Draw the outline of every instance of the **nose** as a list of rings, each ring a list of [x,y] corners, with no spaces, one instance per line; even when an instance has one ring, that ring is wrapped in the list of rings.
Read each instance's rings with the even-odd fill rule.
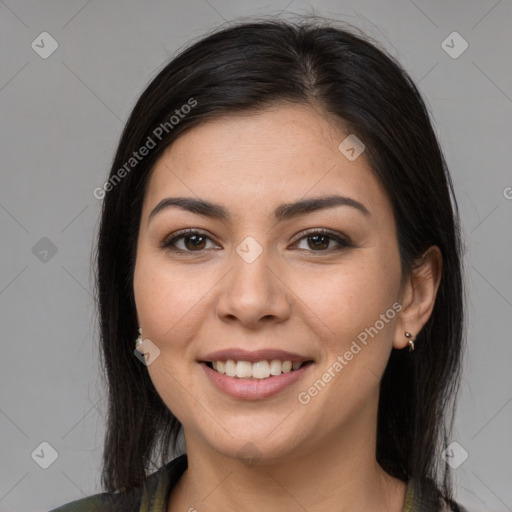
[[[265,255],[265,251],[255,261],[248,263],[235,254],[232,270],[227,275],[217,301],[216,308],[217,316],[224,322],[238,322],[248,329],[257,329],[270,324],[283,322],[290,316],[291,306],[291,294],[283,279],[275,269],[271,268],[272,264]]]

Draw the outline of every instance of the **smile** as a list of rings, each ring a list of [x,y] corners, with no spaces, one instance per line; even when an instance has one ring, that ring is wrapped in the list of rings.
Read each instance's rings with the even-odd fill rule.
[[[314,364],[312,360],[293,362],[289,360],[279,360],[271,359],[252,362],[241,360],[230,360],[204,361],[200,363],[209,381],[215,389],[233,398],[245,400],[262,400],[278,394],[290,387],[304,376]]]
[[[298,370],[298,369],[312,361],[300,361],[282,360],[276,359],[253,362],[241,360],[237,361],[229,359],[225,361],[216,361],[206,362],[207,366],[220,374],[224,374],[229,377],[233,377],[241,379],[265,379]]]

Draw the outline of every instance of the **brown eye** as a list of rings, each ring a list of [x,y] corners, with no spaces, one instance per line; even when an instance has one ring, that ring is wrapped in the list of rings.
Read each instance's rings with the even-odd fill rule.
[[[330,239],[328,236],[320,234],[321,235],[315,235],[307,237],[309,244],[310,248],[317,249],[327,249],[329,245]]]
[[[206,239],[207,238],[202,235],[193,235],[189,236],[183,236],[184,244],[189,250],[203,249],[205,245],[205,241]]]
[[[342,250],[349,247],[355,247],[348,239],[337,233],[324,230],[317,230],[319,229],[311,231],[297,241],[297,245],[299,249],[309,250],[311,252],[330,252]],[[307,240],[307,247],[300,247],[301,240]]]
[[[161,249],[166,249],[178,252],[201,252],[206,248],[208,241],[211,241],[210,237],[200,232],[192,230],[188,230],[184,232],[177,233],[163,241],[161,245]]]

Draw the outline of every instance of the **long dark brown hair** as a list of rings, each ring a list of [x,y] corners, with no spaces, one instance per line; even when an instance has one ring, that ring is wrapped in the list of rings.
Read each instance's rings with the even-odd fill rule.
[[[415,352],[393,350],[380,385],[376,459],[385,471],[401,480],[417,479],[424,492],[433,486],[450,501],[453,493],[449,468],[440,455],[450,440],[460,375],[463,334],[463,287],[457,206],[449,173],[421,93],[401,66],[374,42],[354,28],[338,22],[308,17],[295,22],[272,19],[247,20],[217,30],[186,48],[159,72],[139,98],[124,128],[107,183],[100,192],[104,197],[97,249],[96,288],[99,316],[102,365],[108,389],[108,416],[103,456],[102,484],[105,490],[126,492],[140,486],[152,467],[163,465],[175,453],[181,425],[160,398],[150,379],[146,368],[133,354],[137,328],[133,281],[138,232],[145,189],[153,166],[164,150],[183,133],[215,117],[243,111],[258,111],[269,105],[285,103],[311,105],[337,120],[366,144],[365,156],[393,205],[403,274],[406,277],[428,246],[439,246],[443,259],[442,277],[433,313],[417,337]],[[130,160],[150,138],[156,145],[138,161]]]

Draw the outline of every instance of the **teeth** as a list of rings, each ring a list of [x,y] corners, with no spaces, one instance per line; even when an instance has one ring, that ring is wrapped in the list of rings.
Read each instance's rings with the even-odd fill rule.
[[[212,366],[218,373],[225,374],[230,377],[264,379],[273,376],[281,375],[281,373],[288,373],[301,367],[303,362],[282,361],[275,359],[270,361],[264,360],[253,363],[246,361],[236,361],[232,360],[222,361],[212,361]]]
[[[243,378],[248,378],[252,376],[252,365],[250,362],[244,361],[238,361],[236,364],[235,375],[236,377]]]
[[[230,377],[234,377],[236,373],[236,363],[232,360],[227,360],[225,364],[225,374]]]
[[[252,364],[252,369],[251,376],[252,376],[257,379],[261,379],[268,378],[270,375],[270,367],[269,363],[265,360],[258,362]]]
[[[283,373],[287,373],[291,371],[292,369],[292,362],[290,361],[283,361],[282,366],[282,371]]]
[[[273,375],[279,375],[281,374],[282,364],[280,360],[272,360],[270,364],[270,374]]]

